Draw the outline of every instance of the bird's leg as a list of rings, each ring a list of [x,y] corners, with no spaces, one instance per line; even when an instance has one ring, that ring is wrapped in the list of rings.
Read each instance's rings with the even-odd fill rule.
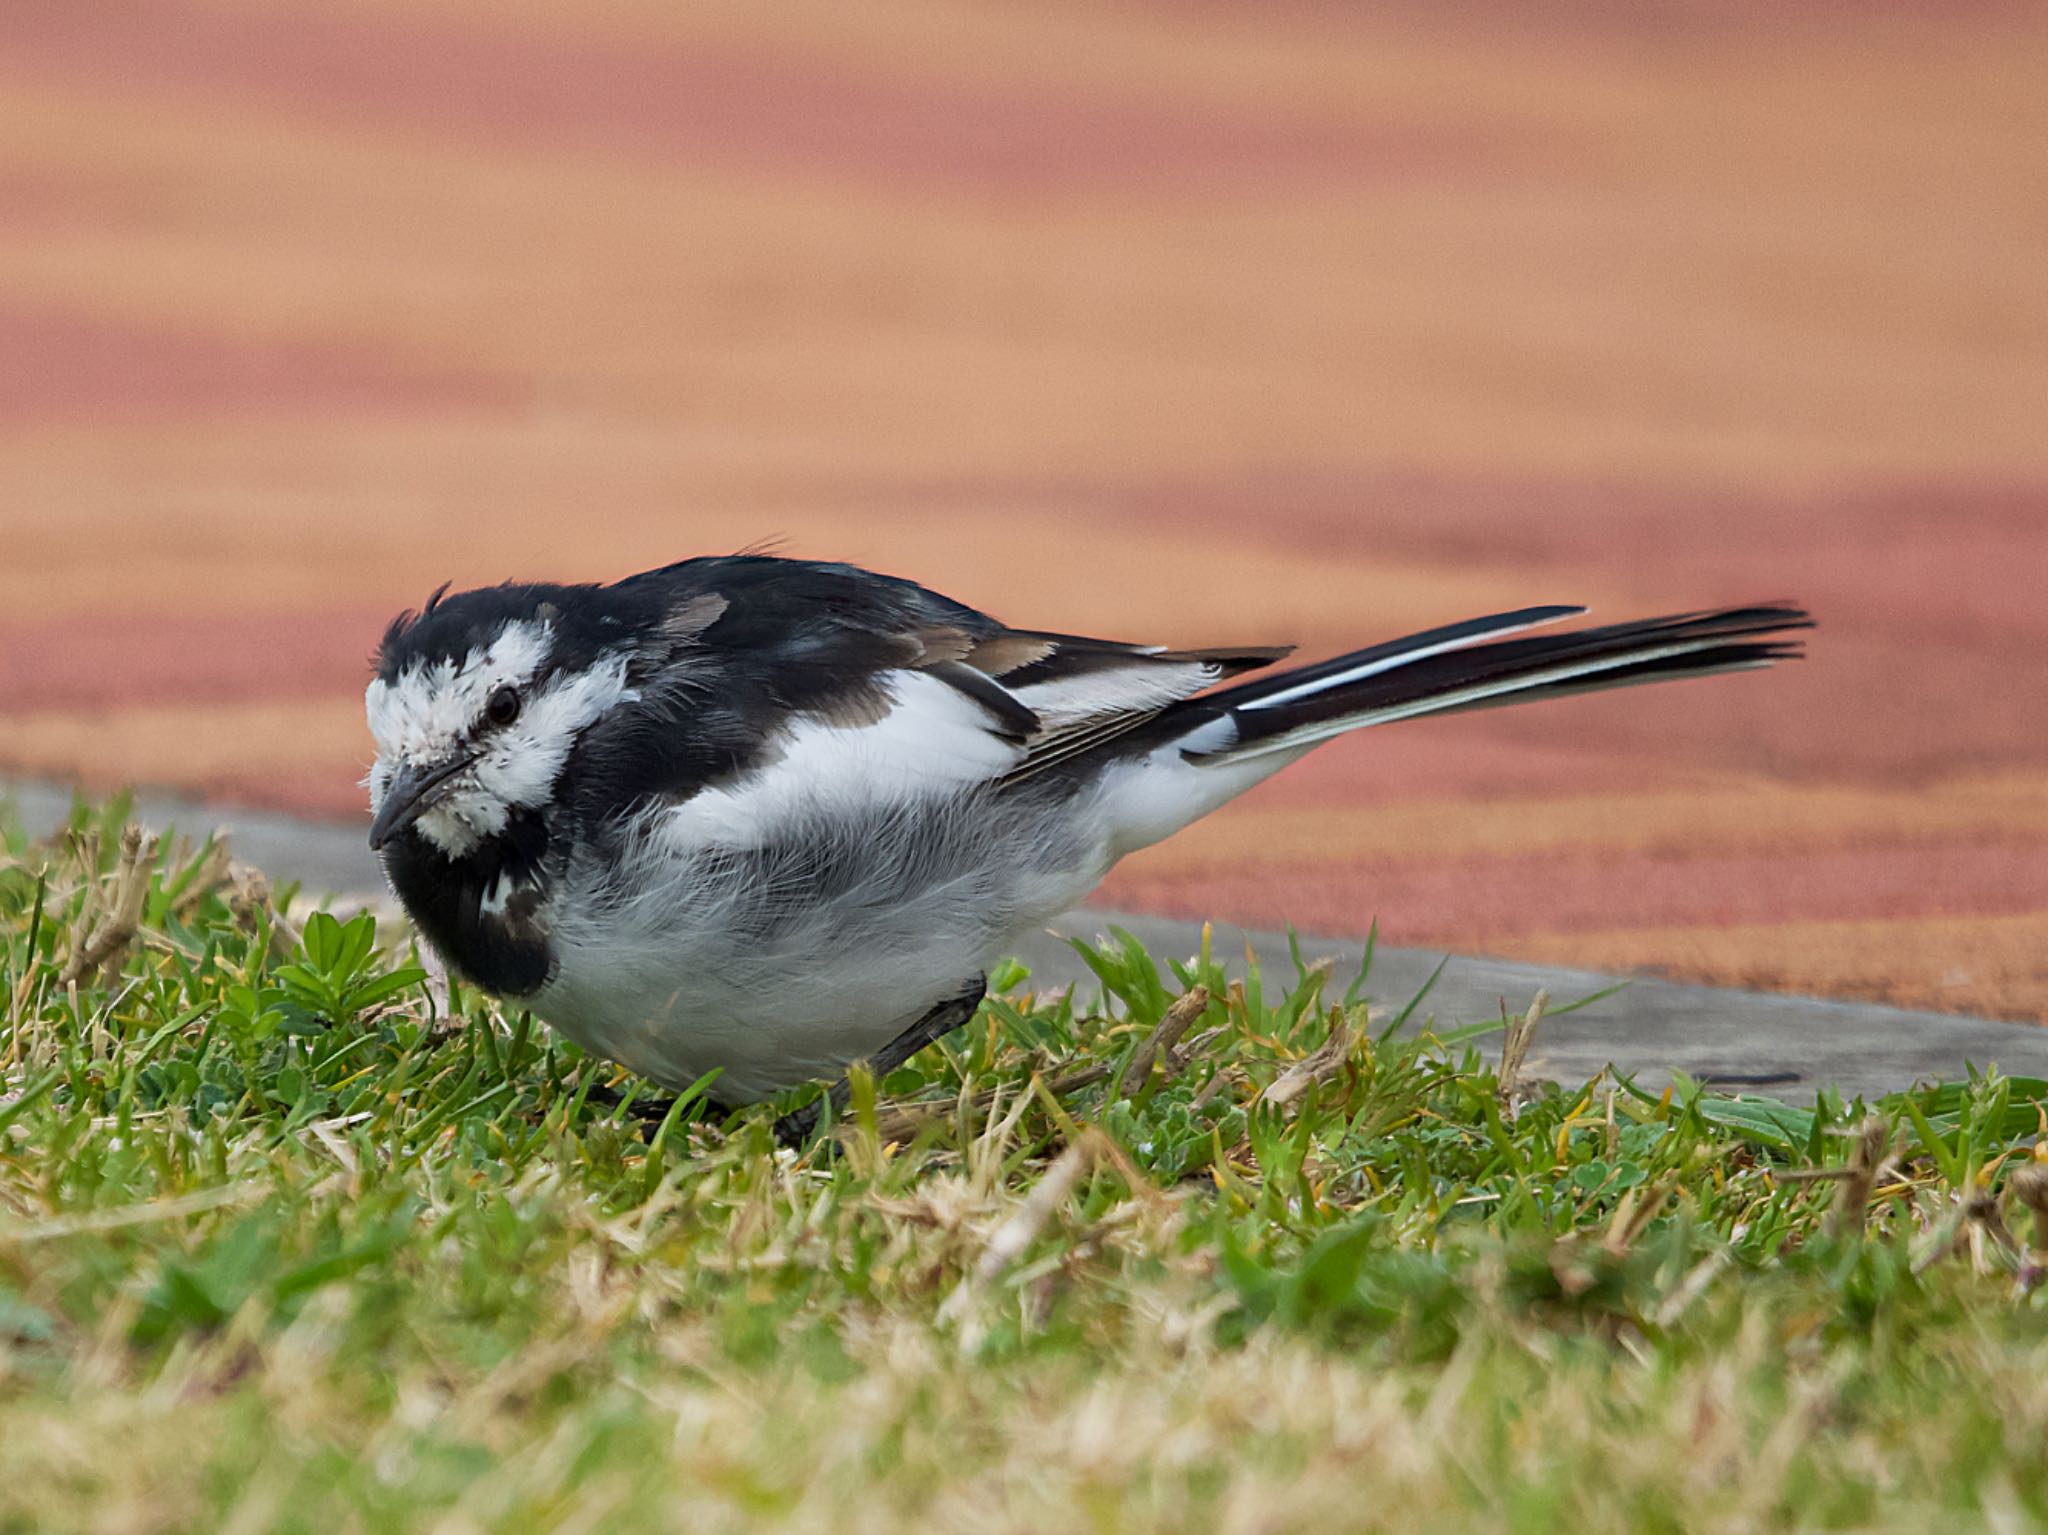
[[[658,1123],[664,1118],[676,1099],[673,1094],[657,1094],[653,1096],[640,1095],[635,1096],[628,1111],[632,1118],[641,1122]],[[625,1101],[625,1094],[617,1089],[597,1084],[585,1094],[586,1101],[615,1108]]]
[[[870,1057],[867,1065],[878,1083],[926,1046],[970,1021],[987,992],[986,975],[977,977],[959,993],[935,1005],[924,1016]],[[828,1097],[836,1114],[846,1107],[851,1086],[843,1076],[822,1096],[807,1103],[775,1122],[775,1134],[781,1145],[793,1147],[803,1144],[814,1134],[820,1120],[824,1103]]]

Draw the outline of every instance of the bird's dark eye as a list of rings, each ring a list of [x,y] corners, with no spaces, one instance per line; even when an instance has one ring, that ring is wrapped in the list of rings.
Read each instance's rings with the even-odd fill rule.
[[[501,728],[509,725],[517,719],[521,708],[520,696],[514,688],[507,686],[495,690],[486,704],[486,717],[491,724]]]

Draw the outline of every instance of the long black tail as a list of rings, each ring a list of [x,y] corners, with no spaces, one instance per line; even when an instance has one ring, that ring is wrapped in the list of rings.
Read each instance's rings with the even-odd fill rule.
[[[1190,739],[1189,761],[1221,763],[1295,750],[1348,731],[1410,717],[1456,713],[1639,684],[1763,667],[1801,655],[1801,643],[1785,636],[1814,626],[1808,614],[1796,606],[1773,604],[1682,614],[1540,636],[1478,642],[1580,614],[1580,607],[1539,607],[1467,621],[1225,689],[1177,706],[1166,714]],[[1235,731],[1202,728],[1227,717]]]

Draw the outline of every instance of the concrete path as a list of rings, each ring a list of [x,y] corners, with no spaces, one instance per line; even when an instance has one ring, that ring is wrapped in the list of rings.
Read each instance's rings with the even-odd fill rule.
[[[1958,1079],[1968,1064],[2048,1077],[2048,1030],[2032,1025],[1772,993],[1634,979],[1613,995],[1542,1026],[1527,1069],[1567,1084],[1585,1081],[1609,1063],[1648,1086],[1662,1086],[1673,1066],[1724,1089],[1792,1099],[1810,1098],[1826,1084],[1870,1097],[1925,1081]],[[1503,1004],[1520,1013],[1541,988],[1560,1006],[1613,986],[1620,977],[1589,971],[1455,954],[1417,1012],[1447,1027],[1497,1019]],[[1071,914],[1056,926],[1062,936],[1089,937],[1114,924],[1130,930],[1161,960],[1193,954],[1200,930],[1190,923],[1088,909]],[[1399,1011],[1447,957],[1435,950],[1380,947],[1365,994],[1378,1007]],[[1263,961],[1292,976],[1286,937],[1217,924],[1213,930],[1213,953],[1237,956],[1248,942]],[[1357,974],[1363,942],[1303,937],[1306,958],[1335,957],[1331,994],[1342,995]],[[1044,980],[1085,979],[1085,969],[1062,943],[1050,936],[1021,955]],[[1498,1035],[1479,1043],[1497,1055]]]
[[[196,841],[215,828],[228,830],[235,857],[264,871],[275,882],[298,880],[308,894],[359,897],[386,889],[381,869],[363,836],[335,824],[311,822],[281,814],[211,805],[167,795],[137,795],[135,816],[154,831],[174,829]],[[46,835],[63,822],[74,800],[70,787],[18,782],[0,784],[0,801],[12,801],[32,835]]]
[[[1609,1063],[1649,1085],[1661,1085],[1673,1066],[1725,1088],[1788,1098],[1810,1097],[1825,1084],[1870,1097],[1924,1080],[1955,1079],[1970,1064],[2048,1078],[2048,1028],[1900,1008],[1637,979],[1615,994],[1543,1026],[1530,1069],[1563,1082],[1584,1081]],[[309,893],[359,898],[383,891],[382,876],[359,831],[267,813],[219,810],[172,798],[138,799],[137,812],[152,827],[175,826],[194,834],[214,825],[229,827],[237,854],[279,879],[298,879]],[[1519,1013],[1540,988],[1561,1005],[1614,985],[1616,977],[1589,971],[1454,955],[1418,1013],[1450,1026],[1496,1019],[1503,1004]],[[1040,987],[1095,983],[1064,939],[1094,937],[1116,924],[1132,932],[1161,960],[1193,954],[1200,943],[1198,924],[1089,908],[1071,913],[1020,953]],[[1419,991],[1444,957],[1440,951],[1381,947],[1366,994],[1379,1006],[1396,1010]],[[1213,929],[1213,953],[1236,957],[1249,945],[1262,959],[1290,975],[1286,936],[1218,924]],[[19,784],[9,792],[32,830],[45,831],[59,823],[70,802],[69,790]],[[1356,975],[1363,941],[1303,938],[1307,957],[1335,959],[1332,994],[1342,994]]]

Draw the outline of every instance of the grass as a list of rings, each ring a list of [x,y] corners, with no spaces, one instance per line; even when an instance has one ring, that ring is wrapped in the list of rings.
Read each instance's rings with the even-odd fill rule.
[[[856,1099],[832,1149],[778,1151],[769,1106],[725,1117],[688,1102],[643,1121],[629,1080],[468,989],[432,982],[398,935],[296,906],[208,846],[177,853],[127,833],[119,804],[42,848],[7,830],[0,856],[0,1529],[124,1531],[1065,1530],[1397,1531],[2031,1530],[2048,1518],[2048,1323],[2033,1261],[2044,1082],[1985,1076],[1880,1102],[1795,1106],[1697,1089],[1504,1081],[1470,1029],[1329,994],[1314,964],[1226,970],[1208,955],[1162,969],[1129,940],[1089,952],[1101,997],[1033,997],[1014,971],[970,1028]]]

